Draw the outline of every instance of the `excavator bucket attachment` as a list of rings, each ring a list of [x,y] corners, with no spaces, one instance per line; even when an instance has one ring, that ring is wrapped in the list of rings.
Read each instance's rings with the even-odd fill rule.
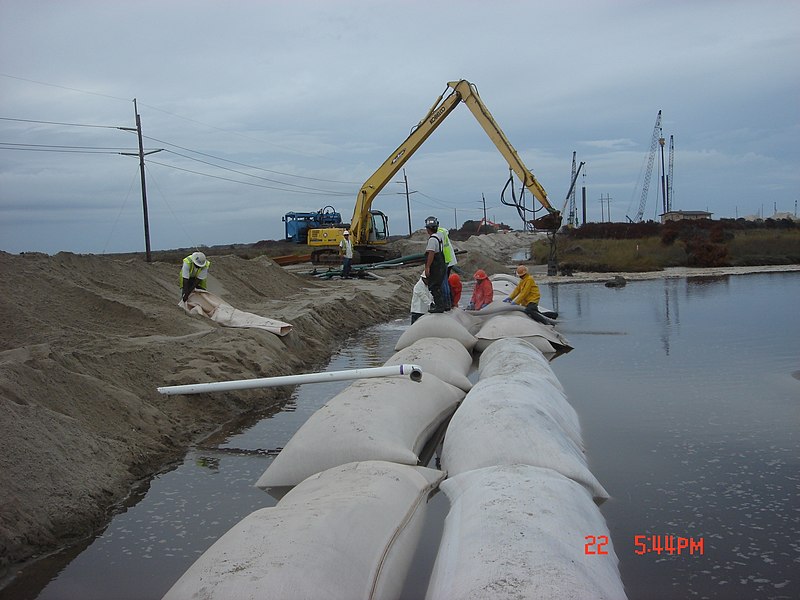
[[[528,222],[536,229],[552,231],[556,231],[560,228],[562,221],[562,216],[560,212],[554,212]]]

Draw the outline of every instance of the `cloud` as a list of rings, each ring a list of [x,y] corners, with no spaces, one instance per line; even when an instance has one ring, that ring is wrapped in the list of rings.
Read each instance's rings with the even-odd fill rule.
[[[458,2],[448,2],[322,1],[219,3],[211,0],[123,3],[6,0],[0,7],[0,144],[0,249],[92,252],[142,249],[142,221],[137,159],[113,153],[56,153],[54,145],[136,149],[136,136],[113,127],[133,127],[136,97],[147,149],[165,148],[146,158],[153,241],[156,248],[280,238],[284,234],[280,216],[290,210],[315,210],[330,203],[349,218],[358,188],[400,144],[450,81],[464,77],[476,84],[487,107],[558,206],[569,187],[573,151],[585,165],[579,186],[586,186],[591,220],[600,218],[600,195],[614,195],[613,214],[628,204],[635,213],[656,112],[663,110],[663,136],[675,139],[675,189],[683,209],[710,208],[718,217],[758,211],[762,199],[792,211],[796,186],[800,36],[800,4],[766,0],[754,11],[750,2],[714,0],[703,2]],[[499,203],[509,168],[465,107],[458,108],[407,164],[415,221],[432,211],[469,216],[483,193],[498,212],[493,220],[519,221],[515,211]],[[406,229],[405,203],[393,181],[375,201],[399,231]],[[104,128],[24,122],[11,119],[108,126]],[[50,150],[20,149],[19,144],[37,144]]]

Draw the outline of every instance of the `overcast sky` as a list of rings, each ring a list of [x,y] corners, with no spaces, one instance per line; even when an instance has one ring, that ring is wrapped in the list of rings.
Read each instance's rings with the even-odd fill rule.
[[[589,1],[306,1],[0,0],[0,250],[93,253],[144,250],[142,202],[138,157],[119,154],[137,151],[136,134],[116,127],[135,128],[134,97],[138,103],[146,152],[146,177],[152,249],[253,242],[284,237],[282,214],[334,206],[349,222],[359,187],[405,138],[451,81],[465,78],[475,84],[485,104],[558,208],[565,206],[574,152],[585,165],[577,183],[577,209],[585,186],[588,221],[624,221],[638,213],[657,112],[661,109],[667,171],[670,138],[674,138],[673,210],[709,210],[715,218],[797,211],[800,180],[800,4],[797,0]],[[489,219],[522,228],[517,211],[500,203],[509,168],[465,106],[458,107],[406,165],[414,230],[432,213],[449,227],[481,216],[484,195]],[[391,182],[372,205],[388,214],[392,234],[409,233],[404,185]],[[661,213],[660,155],[657,151],[643,217],[651,220]]]

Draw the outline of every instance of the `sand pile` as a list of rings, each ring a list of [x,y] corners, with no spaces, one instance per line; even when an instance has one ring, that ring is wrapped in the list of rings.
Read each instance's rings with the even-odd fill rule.
[[[188,316],[177,306],[179,265],[110,257],[61,253],[57,255],[0,253],[0,276],[6,285],[0,301],[0,322],[3,332],[0,350],[0,569],[88,534],[106,522],[109,509],[125,498],[134,483],[182,457],[189,445],[238,415],[285,400],[292,390],[277,388],[183,397],[158,395],[156,388],[163,385],[274,376],[311,371],[325,363],[346,336],[364,327],[406,314],[417,270],[380,271],[381,281],[326,281],[289,273],[265,257],[249,260],[213,254],[209,288],[236,308],[293,324],[295,330],[283,338],[261,330],[225,328],[205,318]]]

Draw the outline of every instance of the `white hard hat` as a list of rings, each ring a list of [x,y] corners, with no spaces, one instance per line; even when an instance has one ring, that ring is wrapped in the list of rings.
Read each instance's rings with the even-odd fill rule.
[[[206,266],[207,261],[206,257],[204,253],[199,251],[193,253],[190,258],[193,263],[198,267],[202,267]]]
[[[344,230],[343,233],[343,235],[348,235],[351,233],[347,230]]]

